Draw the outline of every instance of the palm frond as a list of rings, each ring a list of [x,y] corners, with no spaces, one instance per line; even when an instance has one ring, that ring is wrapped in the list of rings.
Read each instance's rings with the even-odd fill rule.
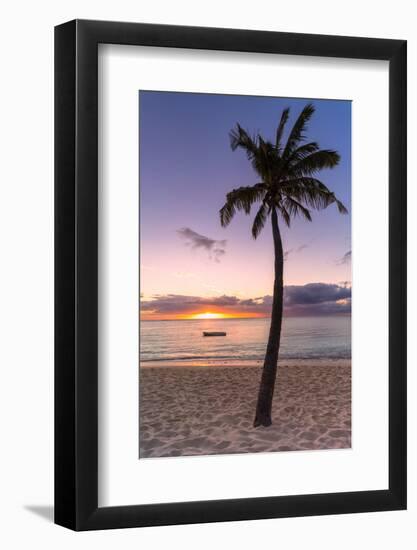
[[[307,127],[307,123],[315,111],[315,108],[313,104],[309,103],[303,109],[296,121],[291,131],[286,144],[283,154],[283,158],[287,159],[294,150],[298,143],[299,143],[305,139],[305,131]]]
[[[279,153],[273,144],[269,141],[265,141],[262,136],[258,135],[259,148],[256,157],[252,163],[255,170],[263,179],[265,181],[271,182],[273,178],[273,173],[278,171],[281,165],[281,161]]]
[[[252,227],[252,235],[255,240],[262,230],[266,222],[269,210],[267,203],[264,200],[258,211],[254,219]]]
[[[254,203],[263,199],[267,190],[267,185],[263,183],[259,183],[252,186],[242,187],[233,190],[226,195],[226,201],[220,212],[220,217],[221,225],[225,228],[230,222],[237,210],[243,210],[246,214],[250,214],[251,207]]]
[[[306,176],[311,175],[326,168],[332,169],[340,163],[340,156],[335,150],[317,150],[300,159],[289,167],[288,172],[293,175],[298,176]]]
[[[324,191],[330,192],[326,185],[318,179],[313,177],[307,176],[290,176],[286,179],[280,183],[280,190],[284,192],[288,192],[288,190],[293,190],[299,187],[310,187],[317,188]]]
[[[302,215],[306,219],[311,222],[312,220],[311,216],[310,211],[299,202],[292,197],[286,196],[283,201],[282,205],[288,213],[290,217],[295,217],[298,215]]]
[[[239,124],[236,124],[236,127],[229,132],[230,141],[230,145],[233,151],[239,148],[244,149],[249,156],[256,154],[257,148],[256,138],[249,135],[247,131],[242,128]]]
[[[232,150],[239,148],[243,149],[246,153],[248,159],[251,163],[255,171],[265,180],[274,163],[274,159],[279,157],[273,145],[269,142],[264,140],[261,135],[251,137],[238,123],[235,128],[229,133],[230,143]]]
[[[348,214],[348,210],[347,209],[343,204],[341,201],[339,201],[335,196],[335,200],[339,213],[344,214]]]
[[[284,205],[284,204],[281,203],[278,208],[279,211],[287,227],[290,227],[291,218],[290,215]]]
[[[288,165],[290,165],[300,161],[313,153],[319,150],[319,144],[316,142],[311,142],[302,145],[293,151],[290,156],[288,160]]]
[[[264,139],[259,133],[252,136],[238,124],[230,132],[230,144],[233,151],[239,148],[244,150],[255,171],[259,174],[261,183],[251,186],[235,189],[226,195],[226,202],[219,212],[221,224],[224,227],[228,225],[238,210],[249,214],[254,203],[261,202],[252,225],[252,236],[256,239],[264,226],[271,209],[276,207],[286,225],[290,227],[291,217],[300,216],[311,222],[311,209],[323,209],[332,204],[336,205],[340,213],[347,214],[347,209],[343,204],[327,186],[313,175],[326,168],[334,168],[340,161],[340,155],[334,150],[320,150],[318,142],[313,141],[305,143],[308,122],[315,111],[314,105],[310,103],[305,106],[299,115],[290,132],[285,147],[282,143],[286,124],[289,118],[290,108],[283,109],[277,130],[274,143]]]
[[[329,190],[325,184],[316,178],[308,177],[301,177],[289,180],[288,180],[282,184],[280,191],[286,198],[288,197],[296,200],[311,208],[319,210],[323,209],[336,202],[336,204],[340,213],[346,214],[348,211],[342,202],[337,199],[334,193]]]
[[[276,137],[276,143],[275,145],[278,151],[281,151],[282,148],[281,143],[282,137],[286,123],[287,123],[289,116],[290,108],[288,107],[283,110],[279,124],[277,128]]]

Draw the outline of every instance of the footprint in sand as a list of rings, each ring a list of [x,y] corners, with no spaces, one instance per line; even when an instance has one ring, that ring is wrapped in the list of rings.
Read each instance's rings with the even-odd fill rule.
[[[319,436],[320,434],[313,432],[309,431],[305,431],[300,434],[300,438],[301,437],[310,441],[312,441],[316,440]]]
[[[146,451],[156,447],[160,446],[162,442],[158,439],[155,438],[145,441],[144,440],[141,444],[141,448]]]
[[[344,430],[333,430],[329,431],[328,435],[334,438],[345,437],[350,437],[350,431]]]

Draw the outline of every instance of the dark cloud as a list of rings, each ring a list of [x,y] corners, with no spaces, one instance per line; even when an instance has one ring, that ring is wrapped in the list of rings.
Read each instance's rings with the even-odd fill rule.
[[[312,283],[301,286],[287,286],[284,290],[284,309],[290,314],[294,316],[321,315],[350,314],[351,310],[351,288],[345,285],[318,283]]]
[[[245,299],[234,296],[225,295],[216,297],[206,297],[170,294],[166,295],[154,295],[150,300],[141,300],[141,309],[145,312],[153,312],[157,314],[176,313],[191,313],[205,309],[209,310],[218,307],[223,312],[257,313],[269,315],[271,311],[272,301],[271,295]],[[285,314],[289,316],[304,316],[350,314],[351,309],[351,288],[345,285],[318,283],[311,283],[306,285],[293,285],[284,287],[284,306]]]
[[[339,265],[347,264],[351,262],[351,257],[352,253],[350,249],[349,251],[345,253],[342,257],[337,260],[336,259],[336,264]]]
[[[176,230],[180,237],[186,241],[185,244],[193,249],[197,249],[201,248],[207,251],[210,259],[212,259],[217,262],[220,262],[220,259],[226,252],[225,248],[228,240],[216,240],[200,234],[188,227],[184,227]]]
[[[335,302],[339,300],[343,300],[351,297],[351,289],[344,286],[340,286],[336,284],[315,283],[311,283],[301,286],[286,286],[284,292],[284,304],[288,306],[295,305],[317,304],[325,302]]]
[[[193,311],[201,306],[234,307],[239,304],[239,299],[235,296],[224,296],[209,298],[194,296],[171,294],[166,295],[156,295],[150,300],[141,300],[141,309],[144,311],[154,311],[159,313],[178,312],[184,312]]]

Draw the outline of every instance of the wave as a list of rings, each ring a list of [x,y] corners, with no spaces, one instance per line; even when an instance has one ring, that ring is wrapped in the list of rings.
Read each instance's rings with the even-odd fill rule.
[[[243,355],[236,354],[234,355],[180,355],[170,356],[164,355],[149,357],[140,357],[140,363],[156,362],[199,361],[232,361],[236,360],[255,361],[263,361],[265,356],[263,355]],[[287,354],[280,354],[278,359],[298,359],[302,360],[321,359],[337,360],[342,359],[351,359],[351,353],[331,353],[325,354],[321,353],[301,354]]]
[[[197,321],[190,323],[175,321],[168,323],[154,321],[141,326],[140,335],[140,363],[168,362],[172,364],[176,362],[222,362],[243,361],[262,362],[264,359],[269,330],[269,320],[258,319],[256,320],[245,320],[245,324],[238,320],[228,320],[227,336],[222,338],[203,338],[202,333],[206,330],[225,330],[223,320]],[[283,360],[301,359],[310,360],[329,359],[327,360],[350,359],[351,355],[350,319],[342,318],[297,318],[285,319],[283,327],[279,357]]]

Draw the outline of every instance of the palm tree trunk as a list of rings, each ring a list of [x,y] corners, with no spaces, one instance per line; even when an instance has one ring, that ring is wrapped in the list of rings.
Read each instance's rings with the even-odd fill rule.
[[[283,250],[276,209],[274,207],[271,214],[275,259],[274,265],[275,273],[270,331],[260,385],[254,423],[254,427],[261,426],[270,426],[272,423],[271,417],[272,403],[277,372],[277,366],[281,332],[283,305]]]

